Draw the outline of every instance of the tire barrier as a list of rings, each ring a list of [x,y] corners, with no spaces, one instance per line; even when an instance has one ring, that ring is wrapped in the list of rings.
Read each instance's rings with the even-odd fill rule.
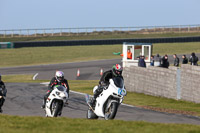
[[[143,43],[172,43],[189,42],[200,42],[200,36],[196,36],[198,37],[182,37],[164,38],[152,38],[134,39],[115,39],[97,40],[79,40],[61,41],[45,41],[27,42],[14,42],[14,48],[31,47],[42,47],[59,46],[71,46],[88,45],[106,45],[119,44],[123,44],[125,42]]]

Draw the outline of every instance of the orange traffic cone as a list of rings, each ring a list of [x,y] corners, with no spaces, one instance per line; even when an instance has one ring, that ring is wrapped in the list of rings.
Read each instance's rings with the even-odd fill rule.
[[[100,72],[101,77],[103,74],[103,69],[101,67]]]
[[[81,76],[80,75],[80,70],[78,68],[77,73],[77,77]]]

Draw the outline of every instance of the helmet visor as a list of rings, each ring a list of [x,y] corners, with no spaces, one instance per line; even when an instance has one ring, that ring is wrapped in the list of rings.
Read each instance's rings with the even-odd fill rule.
[[[119,77],[122,73],[122,71],[115,70],[115,72]]]
[[[58,77],[56,78],[60,81],[63,81],[64,79],[64,77]]]

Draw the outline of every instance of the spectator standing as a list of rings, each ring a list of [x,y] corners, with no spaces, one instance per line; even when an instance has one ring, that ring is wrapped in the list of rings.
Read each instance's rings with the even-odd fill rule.
[[[130,49],[128,49],[127,52],[127,59],[132,59],[132,53]],[[120,54],[120,56],[124,56],[124,54]]]
[[[132,53],[129,48],[127,51],[127,59],[132,59]]]
[[[199,60],[197,56],[196,56],[194,52],[191,54],[190,60],[189,60],[191,63],[191,65],[195,65],[198,66],[198,60]]]
[[[173,55],[174,61],[174,66],[179,67],[179,59],[176,54]]]
[[[161,65],[161,58],[159,54],[157,54],[154,58],[154,66],[160,67]]]
[[[146,63],[144,59],[146,57],[142,56],[141,56],[139,60],[139,67],[146,67]]]
[[[154,66],[154,56],[152,54],[150,61],[150,66]]]
[[[162,59],[162,65],[161,66],[165,68],[168,68],[169,66],[168,55],[166,54]]]
[[[188,57],[187,59],[186,55],[182,55],[182,64],[188,64]]]

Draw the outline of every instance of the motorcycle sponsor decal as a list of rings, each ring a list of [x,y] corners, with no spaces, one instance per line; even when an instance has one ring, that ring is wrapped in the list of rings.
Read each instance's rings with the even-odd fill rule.
[[[118,94],[120,95],[124,95],[122,96],[126,95],[126,90],[124,89],[119,88],[118,90]]]

